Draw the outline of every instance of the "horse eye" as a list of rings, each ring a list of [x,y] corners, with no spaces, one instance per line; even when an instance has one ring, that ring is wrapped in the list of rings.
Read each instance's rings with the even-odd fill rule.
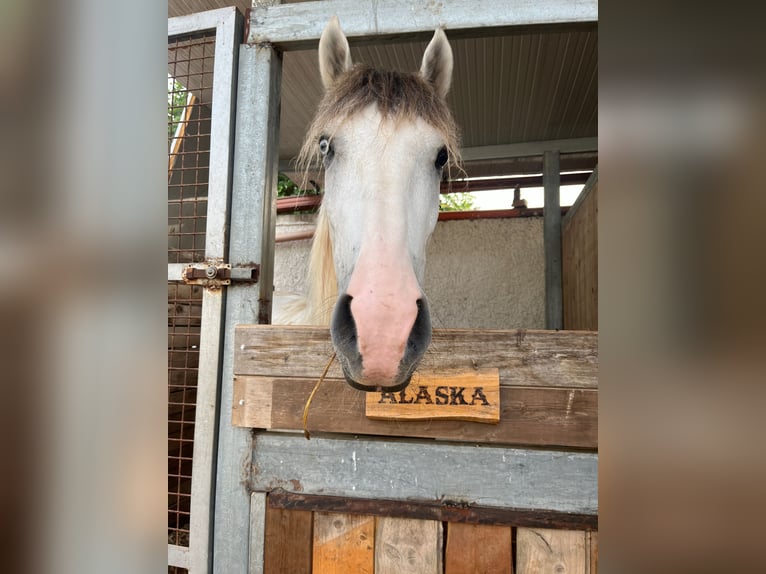
[[[436,169],[442,169],[446,164],[448,160],[448,152],[446,147],[442,147],[438,153],[435,161],[435,165]]]
[[[322,136],[319,141],[319,148],[320,152],[323,156],[327,156],[331,149],[330,141],[326,136]]]

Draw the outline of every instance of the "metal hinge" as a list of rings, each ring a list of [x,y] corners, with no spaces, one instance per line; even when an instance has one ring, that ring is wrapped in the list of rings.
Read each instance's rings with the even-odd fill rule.
[[[259,264],[252,264],[248,266],[238,266],[233,268],[230,264],[212,261],[209,261],[198,267],[190,265],[185,268],[182,274],[182,278],[184,283],[192,285],[200,285],[208,289],[214,290],[219,289],[223,286],[229,286],[232,282],[255,283],[258,281],[260,268]]]

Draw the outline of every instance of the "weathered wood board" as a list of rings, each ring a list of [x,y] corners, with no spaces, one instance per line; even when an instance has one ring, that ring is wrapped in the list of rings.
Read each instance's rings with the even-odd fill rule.
[[[562,278],[563,300],[563,325],[565,329],[598,329],[598,170],[596,169],[589,179],[575,204],[562,221]]]
[[[476,370],[435,373],[416,372],[407,388],[398,393],[384,392],[366,393],[365,415],[370,418],[384,420],[459,420],[495,424],[499,422],[500,408],[500,386],[499,371],[495,369]]]
[[[264,571],[273,574],[310,574],[312,570],[312,513],[307,511],[288,511],[271,507],[266,507],[266,519],[264,553]]]
[[[454,421],[384,421],[365,417],[366,394],[351,388],[343,381],[338,364],[333,365],[313,399],[307,424],[313,433],[320,432],[432,438],[448,440],[536,446],[554,446],[596,449],[598,436],[598,348],[597,333],[576,332],[435,330],[433,343],[422,365],[422,371],[498,369],[500,377],[500,422],[496,425]],[[234,396],[232,408],[232,424],[243,427],[301,431],[304,406],[332,351],[328,329],[266,326],[238,326],[236,333]]]
[[[501,403],[500,422],[495,425],[456,421],[385,421],[369,419],[365,415],[365,393],[353,389],[342,380],[330,379],[323,382],[313,400],[309,411],[308,426],[311,431],[390,436],[406,436],[461,441],[540,446],[557,446],[596,449],[598,437],[598,394],[596,390],[582,389],[511,387],[501,386]],[[301,431],[303,408],[315,384],[314,380],[239,376],[234,380],[234,399],[232,422],[235,426],[279,430]]]
[[[448,525],[446,547],[445,574],[513,574],[512,561],[512,528],[508,526],[497,526],[473,524],[452,523]]]
[[[586,532],[561,530],[518,528],[517,533],[517,567],[516,574],[537,574],[541,572],[565,572],[569,574],[586,574],[586,567],[589,562],[586,551]]]
[[[586,572],[588,574],[597,574],[598,570],[598,531],[588,531],[586,534],[586,549],[587,553],[586,557],[587,561]]]
[[[375,546],[375,574],[442,574],[442,523],[435,521],[382,517],[377,519]]]
[[[423,372],[492,368],[500,369],[501,384],[508,386],[577,388],[598,389],[598,333],[585,331],[549,331],[527,330],[499,331],[456,329],[436,329],[433,333],[432,342],[420,366]],[[254,325],[237,325],[235,331],[234,375],[269,377],[310,378],[316,383],[333,352],[328,329],[317,327]],[[328,378],[342,379],[342,372],[336,360],[328,372]]]
[[[346,514],[324,513],[315,513],[314,517],[313,574],[344,574],[352,572],[362,574],[372,574],[374,570],[375,517]]]
[[[435,502],[459,505],[474,505],[511,509],[543,510],[561,513],[597,515],[597,455],[593,453],[555,451],[394,439],[381,440],[346,438],[312,438],[309,442],[300,434],[278,433],[257,433],[254,438],[253,465],[250,486],[253,490],[270,492],[277,489],[306,494],[372,499]]]
[[[432,520],[443,522],[536,528],[545,528],[594,531],[598,528],[598,516],[594,514],[563,513],[539,509],[530,510],[481,506],[477,505],[455,504],[448,501],[412,501],[356,498],[344,496],[331,496],[293,492],[276,489],[269,493],[267,498],[269,506],[286,510],[300,510],[316,512],[331,512]]]

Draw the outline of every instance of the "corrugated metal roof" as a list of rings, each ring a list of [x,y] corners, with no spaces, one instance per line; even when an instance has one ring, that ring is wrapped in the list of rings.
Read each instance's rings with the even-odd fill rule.
[[[451,39],[455,62],[449,102],[461,129],[463,148],[578,138],[597,137],[597,53],[597,26],[578,26],[570,28],[554,27],[546,30],[509,35]],[[281,119],[280,156],[283,163],[295,157],[322,91],[317,65],[316,49],[284,53]],[[352,47],[352,59],[388,69],[413,71],[418,69],[427,41],[418,42],[374,44]],[[176,15],[231,5],[233,0],[169,0],[169,15]],[[507,171],[513,162],[495,160],[466,165],[469,175],[485,175]],[[596,154],[579,154],[576,165],[596,165]],[[251,0],[239,0],[234,2],[244,13]],[[514,164],[529,166],[529,160]],[[567,169],[566,160],[562,159],[562,169]]]

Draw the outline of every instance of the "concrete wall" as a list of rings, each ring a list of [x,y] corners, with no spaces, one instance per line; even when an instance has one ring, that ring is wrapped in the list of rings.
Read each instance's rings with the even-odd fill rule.
[[[428,248],[425,290],[430,302],[433,322],[436,328],[463,328],[508,329],[516,328],[543,329],[545,321],[544,300],[544,262],[542,217],[529,218],[447,221],[438,223]],[[277,291],[303,292],[305,271],[310,245],[309,240],[276,244],[275,287]],[[313,216],[279,216],[277,235],[309,228],[313,220]]]

